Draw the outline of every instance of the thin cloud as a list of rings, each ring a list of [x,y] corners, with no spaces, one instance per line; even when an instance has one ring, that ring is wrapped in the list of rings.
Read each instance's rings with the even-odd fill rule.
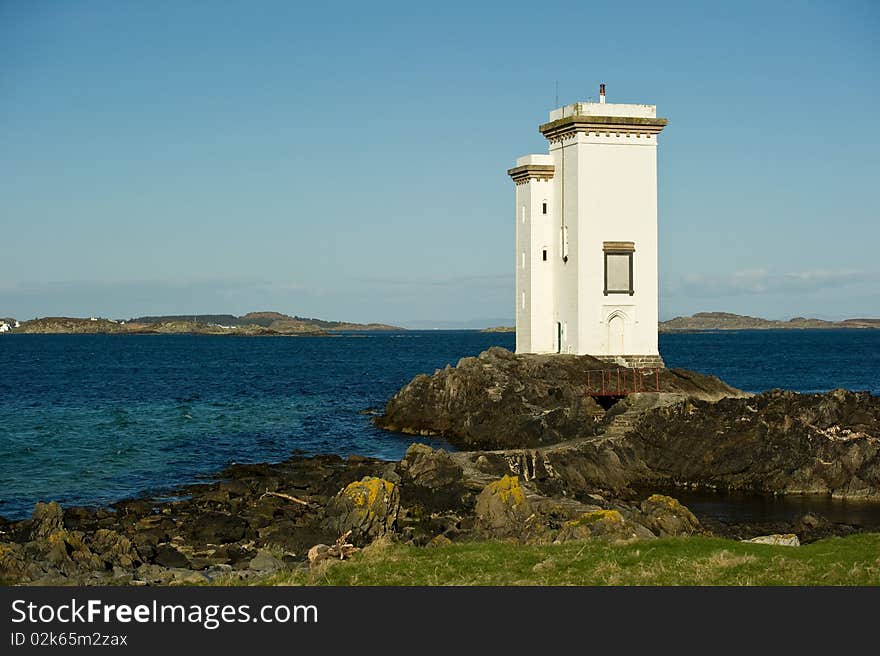
[[[362,279],[361,283],[377,286],[415,288],[426,288],[447,287],[468,289],[476,287],[485,289],[490,288],[513,288],[514,280],[513,275],[507,274],[490,274],[486,275],[472,275],[454,276],[439,278],[409,278],[375,277]]]
[[[685,274],[676,285],[665,286],[664,295],[673,296],[702,297],[785,294],[797,293],[802,294],[814,293],[829,288],[840,288],[863,284],[880,282],[880,272],[849,270],[830,270],[820,269],[796,272],[774,273],[766,269],[749,269],[722,275]]]

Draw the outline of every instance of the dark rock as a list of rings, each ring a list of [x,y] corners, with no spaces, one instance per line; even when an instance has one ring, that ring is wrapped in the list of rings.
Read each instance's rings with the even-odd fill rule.
[[[647,413],[620,445],[620,450],[629,449],[633,457],[644,465],[642,472],[650,482],[684,483],[722,489],[791,494],[833,494],[840,497],[880,498],[880,398],[868,394],[837,390],[824,394],[799,394],[792,392],[772,391],[748,399],[730,398],[714,403],[689,401]]]
[[[63,512],[61,506],[55,502],[46,503],[38,502],[35,506],[32,516],[31,533],[31,539],[35,541],[46,541],[53,534],[58,531],[63,530]]]
[[[775,391],[748,398],[728,398],[713,402],[689,399],[639,410],[641,397],[620,402],[639,409],[626,418],[624,429],[619,418],[611,421],[619,430],[607,430],[600,438],[534,449],[510,449],[502,453],[509,472],[522,475],[544,494],[585,498],[592,493],[606,493],[617,498],[630,497],[633,489],[669,489],[679,486],[773,494],[832,494],[839,497],[880,499],[880,399],[869,394],[837,391],[817,396]],[[492,469],[488,457],[482,463],[483,469]]]
[[[436,451],[424,444],[413,444],[408,449],[404,458],[400,463],[400,469],[411,480],[413,484],[435,490],[461,483],[462,475],[462,468],[442,449]]]
[[[113,505],[120,517],[131,517],[136,518],[151,514],[154,505],[151,500],[143,499],[125,499]]]
[[[157,547],[154,559],[155,563],[164,567],[171,568],[186,568],[190,567],[190,563],[186,556],[173,546],[169,544],[162,544]]]
[[[189,528],[189,533],[197,542],[209,544],[223,544],[239,540],[245,535],[246,524],[244,520],[239,517],[219,512],[205,512],[197,516]]]
[[[63,512],[63,525],[74,530],[85,530],[94,527],[98,520],[98,514],[95,508],[77,507],[65,508]]]

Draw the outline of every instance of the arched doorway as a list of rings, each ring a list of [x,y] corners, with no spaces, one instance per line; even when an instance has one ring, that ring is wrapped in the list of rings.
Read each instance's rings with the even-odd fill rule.
[[[625,322],[623,317],[619,314],[615,314],[608,320],[608,353],[611,355],[618,355],[625,354],[624,344],[625,330]]]

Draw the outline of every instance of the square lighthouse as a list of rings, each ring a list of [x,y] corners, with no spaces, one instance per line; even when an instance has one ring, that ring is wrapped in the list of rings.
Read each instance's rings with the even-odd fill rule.
[[[668,120],[657,117],[655,105],[606,103],[604,84],[600,86],[599,103],[579,102],[550,111],[549,122],[538,127],[549,143],[549,153],[522,156],[508,172],[516,185],[516,352],[585,354],[627,366],[663,366],[658,347],[657,141]]]

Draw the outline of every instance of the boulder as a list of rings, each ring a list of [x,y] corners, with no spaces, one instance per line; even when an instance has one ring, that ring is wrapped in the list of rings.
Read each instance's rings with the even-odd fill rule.
[[[636,539],[651,539],[656,537],[650,530],[640,524],[625,518],[620,511],[613,509],[601,509],[587,512],[576,518],[565,522],[557,535],[555,542],[560,543],[571,541],[594,539],[600,539],[610,541],[628,541]]]
[[[152,512],[154,504],[151,500],[145,499],[125,499],[114,504],[114,507],[120,517],[127,517],[136,518],[148,515]]]
[[[787,534],[775,534],[759,536],[742,541],[748,543],[795,547],[800,546],[800,541],[797,535],[792,533]]]
[[[267,550],[263,549],[257,552],[257,554],[249,563],[249,568],[262,573],[266,573],[275,571],[281,569],[285,566],[284,562]]]
[[[175,547],[169,544],[162,544],[157,547],[154,558],[154,562],[166,568],[188,568],[190,563],[187,557]]]
[[[676,499],[665,495],[653,494],[640,504],[641,514],[640,523],[650,530],[656,535],[662,537],[668,536],[691,535],[701,532],[700,522],[693,513]]]
[[[92,551],[96,553],[107,566],[112,567],[130,568],[140,561],[139,555],[128,538],[110,529],[98,529],[92,536],[89,544]]]
[[[414,443],[408,449],[400,464],[400,470],[416,485],[434,490],[461,483],[462,477],[462,468],[443,449],[435,450],[424,444]]]
[[[368,543],[377,537],[392,533],[395,530],[400,509],[400,496],[398,486],[386,479],[369,476],[348,485],[331,500],[325,511],[324,527],[336,535],[342,535],[350,531],[352,543],[362,545]]]
[[[526,527],[526,522],[533,514],[533,510],[519,481],[519,477],[506,475],[500,479],[487,484],[476,499],[475,511],[477,519],[477,529],[492,537],[523,537]]]
[[[29,558],[20,545],[16,543],[4,542],[0,544],[0,585],[9,585],[13,583],[26,582],[40,576],[43,571],[36,562]]]
[[[452,540],[442,534],[438,534],[431,539],[425,546],[429,548],[444,547],[453,544]]]

